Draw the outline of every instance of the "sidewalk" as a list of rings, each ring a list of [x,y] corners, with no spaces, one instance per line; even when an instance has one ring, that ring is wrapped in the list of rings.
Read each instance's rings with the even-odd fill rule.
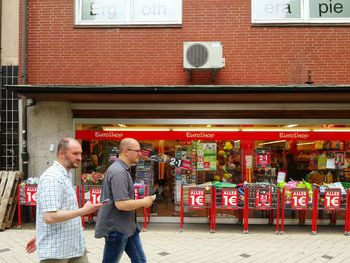
[[[271,226],[259,225],[249,227],[249,234],[242,234],[242,226],[236,225],[218,225],[216,233],[210,235],[208,225],[204,224],[184,224],[183,232],[179,233],[179,224],[169,224],[151,223],[146,232],[141,233],[143,244],[149,263],[172,262],[180,263],[184,262],[193,263],[211,262],[215,263],[242,262],[281,262],[285,263],[294,262],[350,262],[350,236],[344,236],[342,227],[321,226],[317,235],[310,235],[311,226],[286,226],[285,235],[275,235],[275,228]],[[25,225],[20,231],[15,228],[0,232],[0,262],[12,263],[17,262],[38,262],[36,255],[28,255],[25,251],[25,244],[34,234],[34,225]],[[88,251],[88,256],[91,263],[101,262],[104,240],[94,238],[93,226],[87,226],[84,232]],[[120,262],[131,262],[125,254]]]

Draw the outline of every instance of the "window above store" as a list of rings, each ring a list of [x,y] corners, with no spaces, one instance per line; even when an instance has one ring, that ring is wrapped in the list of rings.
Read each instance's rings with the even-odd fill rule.
[[[113,0],[115,1],[107,0],[75,0],[75,25],[82,26],[152,26],[181,25],[182,21],[182,0],[168,0],[164,1],[148,0]]]
[[[263,24],[267,23],[278,24],[332,24],[350,23],[350,1],[346,0],[252,0],[252,24]]]

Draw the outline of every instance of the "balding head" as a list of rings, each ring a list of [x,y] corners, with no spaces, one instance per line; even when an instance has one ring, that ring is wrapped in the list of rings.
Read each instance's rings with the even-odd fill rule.
[[[131,148],[135,145],[136,145],[140,144],[135,139],[131,138],[123,138],[125,139],[121,140],[119,147],[120,151],[119,149],[120,152],[126,151],[126,150]]]
[[[65,152],[71,143],[72,144],[79,144],[79,142],[72,138],[66,137],[67,138],[62,138],[59,142],[57,148],[57,156],[58,156],[60,151],[61,151]]]
[[[59,141],[57,149],[57,159],[59,163],[69,171],[71,168],[75,168],[79,167],[81,160],[82,149],[80,143],[74,139],[70,138],[64,138]]]
[[[122,140],[121,141],[119,145],[119,158],[123,161],[129,166],[130,166],[138,162],[141,155],[140,145],[137,140],[136,140],[132,138],[126,138]]]

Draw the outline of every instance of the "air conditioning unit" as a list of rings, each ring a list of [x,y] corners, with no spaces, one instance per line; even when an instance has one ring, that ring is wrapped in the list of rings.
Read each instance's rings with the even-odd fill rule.
[[[221,42],[184,42],[184,55],[183,64],[185,69],[222,69],[225,65],[225,61],[223,57],[222,47],[223,47]]]

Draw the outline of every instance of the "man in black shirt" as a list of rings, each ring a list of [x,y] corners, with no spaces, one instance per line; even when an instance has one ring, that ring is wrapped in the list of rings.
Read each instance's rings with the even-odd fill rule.
[[[153,202],[152,196],[148,196],[142,199],[134,200],[134,187],[130,173],[130,167],[134,164],[138,162],[141,155],[141,151],[139,143],[135,139],[129,138],[125,138],[120,142],[119,151],[119,158],[107,169],[102,186],[101,200],[109,199],[112,200],[100,209],[97,220],[95,232],[95,238],[105,237],[105,244],[102,263],[120,262],[119,261],[124,251],[128,254],[132,262],[139,263],[146,262],[146,257],[143,250],[139,234],[140,228],[136,220],[136,210],[143,207],[147,208],[151,206]]]

